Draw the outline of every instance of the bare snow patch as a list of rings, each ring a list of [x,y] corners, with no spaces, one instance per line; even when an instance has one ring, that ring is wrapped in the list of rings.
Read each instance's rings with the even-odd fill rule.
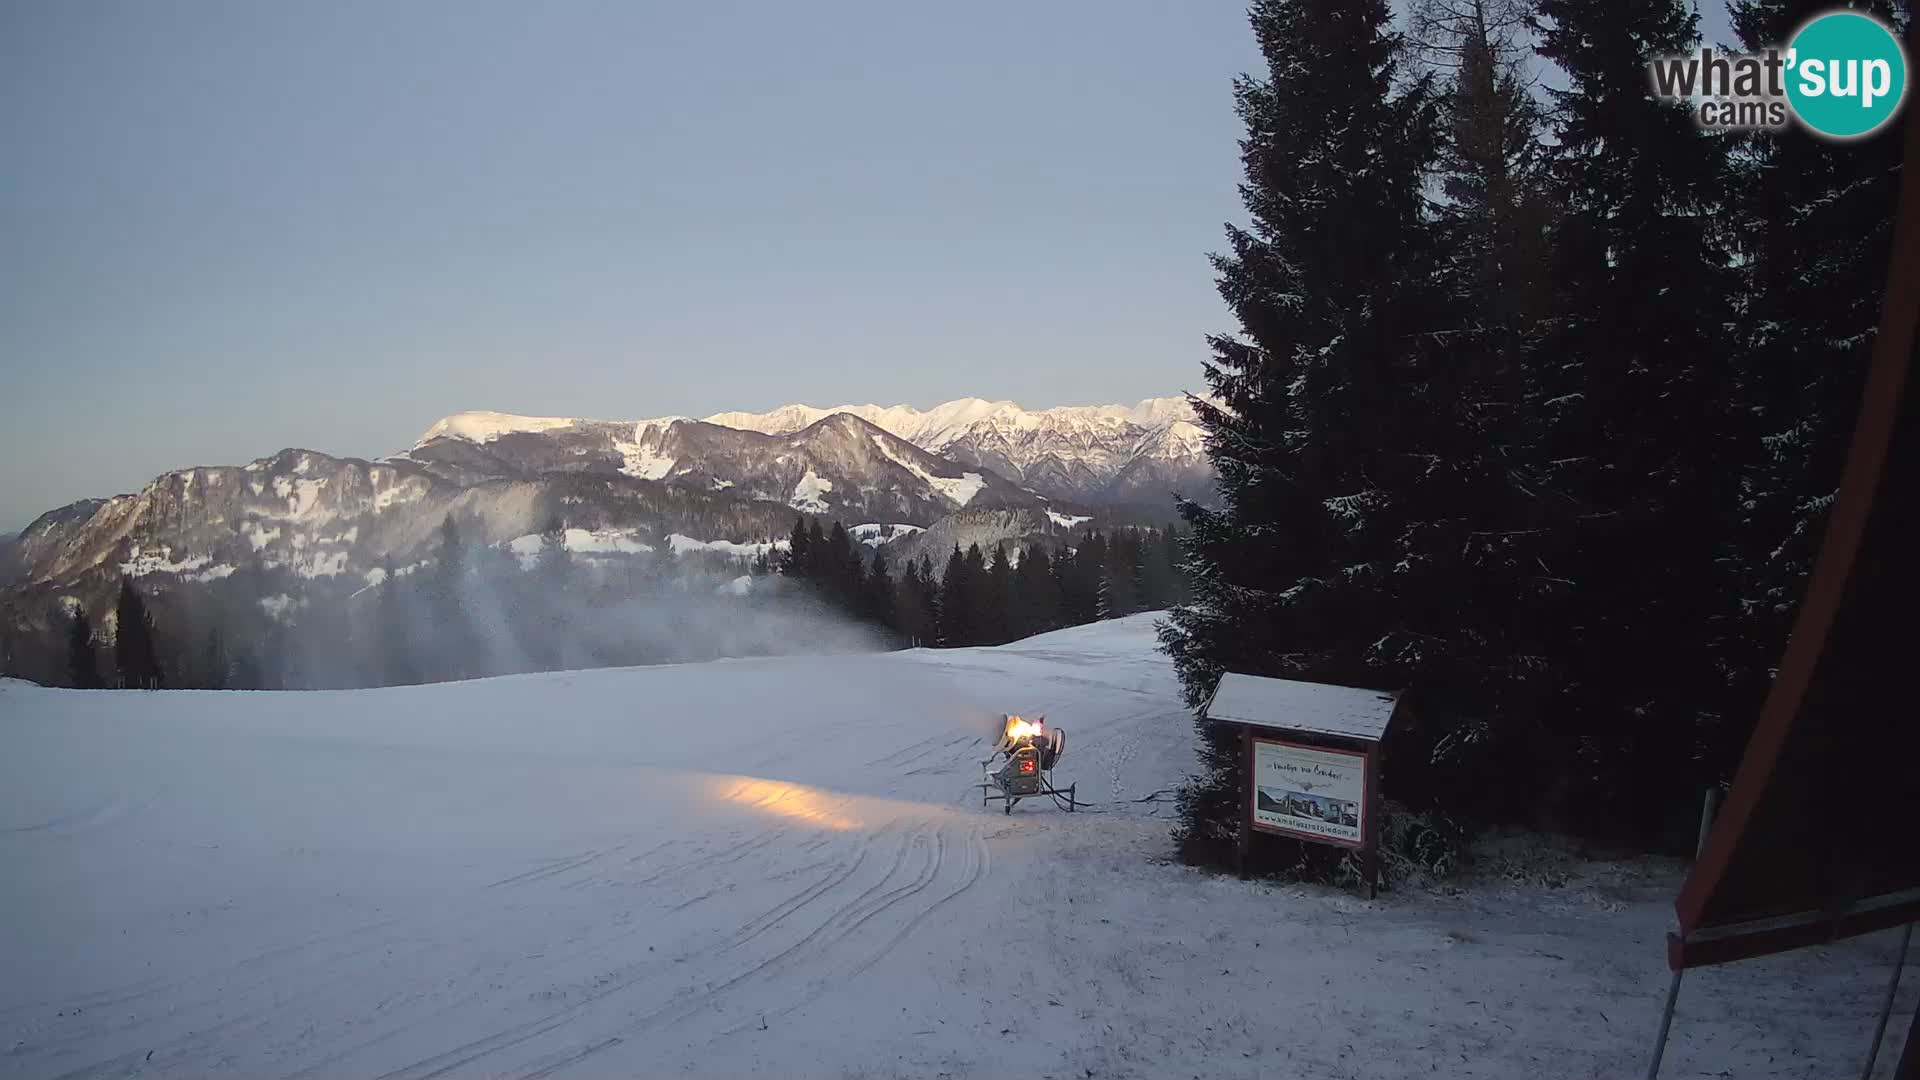
[[[784,540],[766,542],[742,543],[726,540],[700,540],[675,533],[668,536],[668,546],[677,555],[692,552],[712,552],[741,557],[752,558],[777,550],[784,550],[790,543]]]
[[[417,501],[425,495],[428,486],[425,481],[411,477],[394,481],[376,492],[373,509],[376,514],[385,511],[393,506]]]
[[[637,530],[625,528],[605,528],[594,530],[568,528],[563,533],[561,544],[570,553],[590,555],[626,555],[648,553],[655,550],[654,546],[639,539]],[[519,560],[523,569],[530,569],[535,565],[546,543],[544,534],[525,534],[508,542],[507,547]]]
[[[931,488],[958,505],[966,507],[985,485],[983,474],[965,471],[960,478],[954,478],[935,476],[919,464],[896,455],[886,441],[877,436],[871,436],[872,441],[885,457],[914,474]]]
[[[450,437],[476,443],[490,442],[506,434],[522,432],[542,432],[574,426],[578,422],[575,418],[536,417],[481,410],[474,410],[453,414],[435,423],[417,440],[416,447],[441,437]]]
[[[517,559],[522,570],[532,570],[536,565],[546,542],[542,534],[527,534],[514,539],[507,544],[508,549]]]
[[[796,483],[788,504],[801,511],[809,513],[826,513],[829,507],[822,497],[833,490],[832,482],[817,475],[812,468],[808,468],[801,480]]]
[[[590,531],[584,529],[570,528],[565,531],[565,545],[569,551],[585,553],[640,553],[654,551],[653,546],[638,539],[634,529],[603,529]]]
[[[863,523],[848,529],[849,536],[858,542],[876,548],[896,539],[924,531],[923,527],[906,523]]]
[[[676,464],[676,459],[659,453],[658,444],[665,431],[662,421],[641,421],[634,425],[631,440],[615,440],[614,449],[622,455],[623,463],[620,471],[624,474],[646,480],[662,480],[672,472]],[[650,428],[661,427],[660,435],[650,438]]]
[[[623,454],[624,463],[620,471],[627,475],[646,480],[661,480],[670,474],[677,463],[677,459],[661,455],[649,448],[634,446],[630,451]]]
[[[349,552],[341,551],[324,554],[318,554],[295,566],[296,571],[302,576],[310,579],[314,578],[338,576],[346,571],[349,556]]]
[[[1092,520],[1092,516],[1067,515],[1048,509],[1047,514],[1051,521],[1057,526],[1064,528],[1072,528],[1078,525]]]
[[[960,506],[968,505],[986,484],[981,473],[965,472],[960,479],[955,479],[922,474],[930,485]]]
[[[315,511],[320,491],[326,486],[326,479],[309,479],[282,476],[273,478],[273,487],[275,494],[286,502],[286,512],[288,517],[295,520],[303,520],[316,516]]]
[[[138,577],[153,573],[167,573],[182,574],[199,570],[212,562],[211,556],[196,556],[177,561],[171,559],[171,546],[162,546],[158,555],[143,551],[139,545],[134,545],[129,552],[129,560],[120,564],[120,572],[127,577]]]

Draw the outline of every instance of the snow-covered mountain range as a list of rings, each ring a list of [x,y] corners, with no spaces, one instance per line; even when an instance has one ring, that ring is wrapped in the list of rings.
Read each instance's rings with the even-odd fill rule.
[[[463,411],[438,421],[408,450],[374,462],[294,448],[250,463],[173,469],[133,493],[78,501],[42,515],[0,549],[0,624],[44,626],[71,599],[101,603],[123,575],[143,579],[146,587],[211,588],[234,603],[288,606],[313,589],[363,591],[431,556],[439,523],[452,514],[475,542],[535,550],[543,526],[561,518],[571,547],[593,554],[662,551],[739,556],[767,550],[788,532],[797,512],[845,522],[867,546],[900,546],[899,558],[965,540],[984,543],[1074,532],[1102,514],[1165,519],[1171,493],[1209,494],[1212,480],[1188,403],[1167,397],[1133,405],[1026,410],[1009,402],[964,399],[923,411],[904,406],[784,407],[765,413],[607,421]]]
[[[1211,474],[1190,404],[1182,397],[1146,399],[1134,405],[1067,406],[1031,411],[1012,402],[965,398],[921,410],[909,406],[789,404],[764,413],[724,412],[705,417],[704,424],[777,436],[797,434],[834,415],[852,415],[928,453],[989,470],[1041,496],[1097,505],[1141,501],[1163,504],[1171,491],[1200,497],[1209,493]],[[453,439],[485,447],[503,441],[529,452],[543,440],[568,443],[571,436],[606,432],[612,445],[643,443],[646,432],[689,422],[679,417],[617,422],[465,411],[436,421],[422,436],[415,451]],[[661,468],[660,459],[635,457],[631,469]],[[618,428],[630,429],[632,436],[622,439]]]
[[[795,510],[858,522],[895,521],[924,525],[960,508],[1038,507],[1044,499],[993,472],[933,454],[850,413],[829,413],[795,431],[772,434],[676,417],[628,422],[523,418],[491,414],[459,414],[436,423],[415,447],[394,459],[410,461],[449,481],[464,484],[558,474],[615,475],[674,487],[787,506]]]

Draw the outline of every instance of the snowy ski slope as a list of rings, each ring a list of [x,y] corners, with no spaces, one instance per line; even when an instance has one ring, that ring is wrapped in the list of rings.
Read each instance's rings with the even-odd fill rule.
[[[1565,885],[1538,884],[1539,852],[1500,859],[1456,889],[1404,889],[1372,903],[1331,890],[1238,883],[1170,864],[1165,802],[1132,802],[1175,784],[1192,765],[1192,733],[1168,664],[1153,652],[1151,615],[985,649],[801,658],[526,676],[417,688],[311,693],[82,693],[0,683],[0,1077],[947,1076],[1623,1075],[1640,1070],[1665,982],[1661,945],[1678,868],[1670,863],[1556,863]],[[1666,1075],[1802,1076],[1856,1070],[1891,957],[1886,937],[1796,957],[1702,972],[1688,980]],[[1060,772],[1100,811],[1069,816],[1041,803],[983,812],[972,786],[994,716],[1045,712],[1070,738]]]

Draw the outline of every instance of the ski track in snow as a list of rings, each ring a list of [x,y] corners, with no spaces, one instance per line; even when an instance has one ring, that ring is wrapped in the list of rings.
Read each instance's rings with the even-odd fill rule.
[[[1398,890],[1373,903],[1336,890],[1243,883],[1171,864],[1167,803],[1131,801],[1175,785],[1193,766],[1193,729],[1145,615],[990,649],[784,659],[515,677],[433,687],[286,694],[0,691],[0,1077],[267,1077],[926,1076],[1619,1075],[1640,1071],[1666,983],[1662,943],[1680,867],[1660,860],[1585,863],[1558,889],[1487,872],[1451,888]],[[1891,960],[1888,934],[1688,976],[1665,1075],[1819,1076],[1856,1069]],[[983,810],[973,783],[1001,712],[1044,715],[1070,739],[1058,779],[1077,783],[1092,812],[1067,816],[1044,800]]]

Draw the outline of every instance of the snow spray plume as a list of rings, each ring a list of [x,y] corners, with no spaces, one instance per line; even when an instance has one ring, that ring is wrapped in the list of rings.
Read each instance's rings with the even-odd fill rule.
[[[278,684],[287,687],[369,686],[433,682],[526,672],[705,661],[722,658],[877,651],[885,645],[874,632],[824,607],[778,578],[751,579],[675,572],[671,567],[631,573],[619,566],[573,566],[564,575],[523,568],[493,548],[473,552],[475,565],[447,569],[431,566],[383,582],[354,599],[341,616],[311,606],[302,609],[289,640]],[[339,633],[320,629],[332,622]]]

